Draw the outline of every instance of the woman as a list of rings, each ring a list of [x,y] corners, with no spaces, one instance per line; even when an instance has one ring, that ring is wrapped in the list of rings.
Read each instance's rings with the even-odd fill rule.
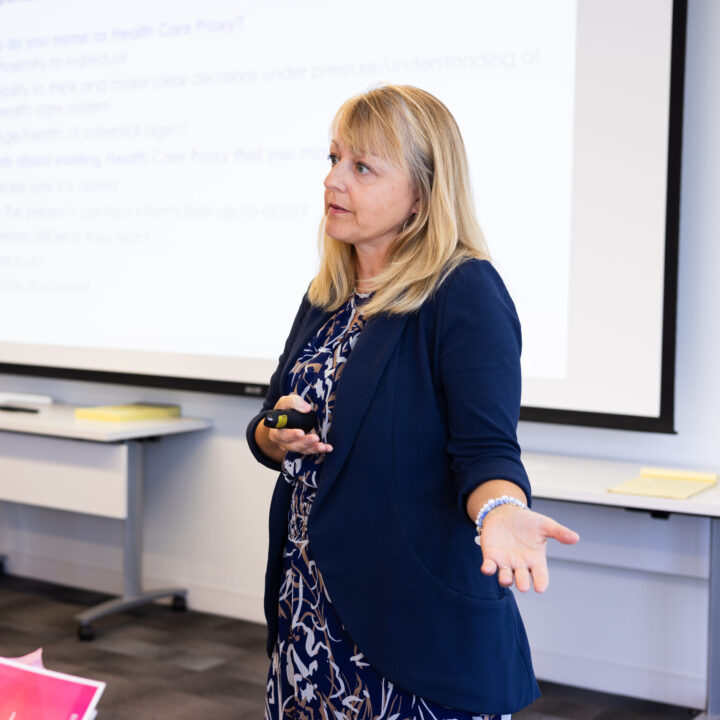
[[[512,301],[491,264],[474,214],[463,142],[454,119],[442,103],[424,91],[408,86],[383,86],[345,102],[334,119],[325,192],[322,265],[301,304],[261,412],[248,426],[248,443],[259,462],[280,471],[270,510],[270,542],[265,601],[271,666],[267,689],[266,718],[390,720],[500,718],[532,702],[538,694],[524,630],[509,585],[543,592],[548,583],[544,544],[549,536],[570,544],[578,535],[529,509],[530,489],[515,436],[520,402],[520,329]],[[316,430],[270,429],[260,421],[272,407],[318,413]]]

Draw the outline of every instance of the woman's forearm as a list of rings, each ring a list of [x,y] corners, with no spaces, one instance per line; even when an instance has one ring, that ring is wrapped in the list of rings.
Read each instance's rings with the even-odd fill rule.
[[[276,443],[270,440],[269,435],[271,428],[266,426],[261,421],[256,427],[254,435],[256,442],[265,456],[281,464],[285,455],[285,451],[280,448]]]

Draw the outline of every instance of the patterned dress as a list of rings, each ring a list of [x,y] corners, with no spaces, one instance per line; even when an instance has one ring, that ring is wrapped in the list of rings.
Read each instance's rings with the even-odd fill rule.
[[[287,538],[283,559],[283,578],[279,599],[279,633],[272,657],[267,685],[265,720],[509,720],[509,715],[477,715],[450,709],[423,699],[396,686],[373,669],[345,630],[333,607],[319,570],[313,560],[307,532],[307,522],[318,485],[324,455],[304,455],[288,452],[283,462],[282,470],[285,480],[293,486]],[[326,443],[331,423],[337,385],[349,356],[365,324],[360,309],[367,296],[357,293],[327,321],[303,351],[289,374],[286,391],[297,393],[314,407],[319,419],[318,435]]]

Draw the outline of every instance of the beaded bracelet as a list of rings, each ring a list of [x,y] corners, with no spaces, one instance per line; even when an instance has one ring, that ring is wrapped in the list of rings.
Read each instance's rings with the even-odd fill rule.
[[[484,520],[488,513],[499,506],[508,504],[516,506],[522,509],[528,509],[526,504],[514,497],[503,495],[503,496],[489,500],[481,509],[477,515],[475,523],[477,531],[477,535],[474,542],[479,545],[481,544],[481,539],[482,527]]]

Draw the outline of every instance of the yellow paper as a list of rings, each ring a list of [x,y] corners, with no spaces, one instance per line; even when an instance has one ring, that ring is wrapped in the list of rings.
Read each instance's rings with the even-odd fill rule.
[[[641,476],[646,477],[662,478],[684,480],[691,480],[716,482],[718,477],[716,473],[702,472],[686,470],[670,469],[651,467],[643,467],[640,472]]]
[[[127,404],[123,405],[111,406],[82,407],[76,408],[74,412],[76,419],[95,420],[114,422],[124,422],[163,419],[180,416],[180,407],[175,405]]]
[[[708,473],[658,468],[650,468],[644,467],[639,476],[608,489],[609,492],[634,495],[658,497],[673,499],[687,499],[717,484],[717,473]]]

